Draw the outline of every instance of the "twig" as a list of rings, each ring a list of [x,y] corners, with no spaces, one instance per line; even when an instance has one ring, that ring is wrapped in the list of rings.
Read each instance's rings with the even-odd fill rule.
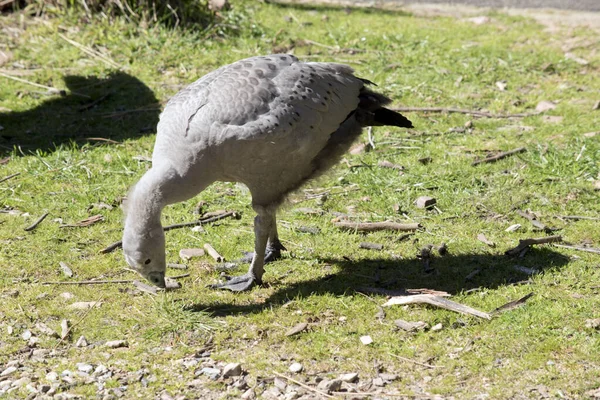
[[[219,254],[213,247],[213,246],[208,243],[204,243],[204,248],[207,252],[215,261],[219,263],[224,261],[224,257]]]
[[[135,280],[86,280],[84,281],[49,281],[41,282],[42,285],[85,285],[106,284],[118,284],[131,283]]]
[[[434,107],[399,107],[391,109],[394,111],[403,112],[426,112],[445,113],[443,112],[452,113],[456,113],[469,114],[475,116],[491,118],[507,118],[520,117],[518,118],[533,116],[540,114],[540,112],[527,113],[507,114],[496,114],[488,112],[473,110],[452,108]]]
[[[574,216],[576,215],[572,216],[560,216],[559,218],[567,219],[582,220],[592,220],[596,221],[600,220],[600,217],[579,216]]]
[[[600,249],[595,248],[578,246],[564,245],[554,244],[554,246],[562,248],[565,248],[575,250],[588,252],[596,254],[600,254]]]
[[[123,67],[118,64],[101,53],[87,46],[81,44],[68,38],[62,34],[58,36],[70,44],[76,47],[81,50],[85,53],[100,60],[104,62],[108,65],[117,69],[123,69]]]
[[[236,216],[238,214],[234,211],[230,211],[225,213],[205,219],[201,219],[196,221],[176,224],[170,225],[163,227],[164,232],[174,229],[205,224],[210,223],[232,216]],[[100,253],[105,254],[109,253],[113,251],[122,246],[122,240],[118,240],[120,241],[115,242],[101,250],[100,249]]]
[[[534,292],[530,292],[530,293],[517,300],[513,301],[512,301],[501,306],[492,311],[491,314],[496,314],[500,312],[505,311],[511,310],[525,303],[526,300],[533,296]]]
[[[35,229],[49,214],[50,213],[46,212],[41,216],[29,226],[23,229],[26,231],[31,231]]]
[[[562,241],[562,236],[557,235],[553,236],[549,236],[540,238],[534,238],[519,240],[519,244],[515,247],[504,252],[507,255],[519,255],[523,250],[531,245],[537,244],[541,244],[558,242]]]
[[[417,295],[393,297],[382,305],[385,306],[415,304],[427,304],[435,306],[459,313],[471,315],[490,320],[492,318],[489,314],[459,303],[449,300],[445,298],[429,294],[419,294]]]
[[[526,148],[522,147],[516,149],[505,152],[502,152],[493,156],[484,159],[473,161],[472,164],[474,166],[479,164],[484,163],[494,162],[512,155],[526,151]]]
[[[396,355],[392,353],[387,353],[390,355],[401,360],[413,363],[417,365],[418,365],[433,369],[438,368],[442,368],[444,367],[428,364],[422,363],[411,359]]]
[[[338,221],[333,223],[337,228],[354,231],[369,232],[384,230],[399,231],[414,231],[420,228],[422,226],[418,223],[403,224],[391,222],[384,222],[362,223],[346,221]]]
[[[56,88],[40,84],[33,82],[20,78],[19,78],[0,72],[0,76],[16,81],[40,88],[59,93],[64,91]]]
[[[529,220],[534,227],[540,230],[546,231],[547,232],[551,232],[552,228],[547,227],[545,224],[538,220],[536,216],[530,213],[519,210],[518,209],[517,214]]]
[[[21,172],[17,172],[17,173],[12,174],[0,179],[0,183],[6,181],[15,177],[21,174],[19,173]]]
[[[280,377],[292,382],[304,388],[319,394],[327,398],[335,398],[335,397],[328,394],[310,386],[303,383],[299,381],[285,375],[279,373],[275,371],[273,371],[273,373]]]
[[[132,280],[96,280],[74,281],[51,281],[41,282],[42,285],[84,285],[107,284],[121,284],[132,283],[136,280],[130,279]],[[173,279],[177,279],[184,278],[190,276],[190,273],[183,274],[169,277],[166,278]]]

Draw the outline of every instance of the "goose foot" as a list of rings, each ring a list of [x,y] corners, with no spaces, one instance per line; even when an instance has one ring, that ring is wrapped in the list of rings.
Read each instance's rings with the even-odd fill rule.
[[[281,250],[288,250],[278,241],[273,244],[269,243],[266,249],[264,260],[264,264],[271,262],[281,259]],[[239,259],[234,261],[236,263],[251,263],[254,256],[254,252],[243,252],[243,256]]]
[[[221,289],[230,290],[236,292],[240,292],[250,290],[254,286],[263,283],[256,279],[253,274],[249,273],[243,274],[245,275],[237,276],[232,278],[226,282],[218,284],[208,285],[212,289]]]

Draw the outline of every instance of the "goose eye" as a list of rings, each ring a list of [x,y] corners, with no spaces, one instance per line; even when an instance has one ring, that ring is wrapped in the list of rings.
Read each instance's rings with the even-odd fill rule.
[[[144,263],[146,265],[150,263],[151,261],[151,259],[147,259]]]

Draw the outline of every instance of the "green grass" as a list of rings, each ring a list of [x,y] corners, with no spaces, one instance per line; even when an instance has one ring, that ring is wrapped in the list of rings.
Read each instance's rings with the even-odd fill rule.
[[[76,370],[76,362],[100,363],[128,372],[147,367],[156,378],[146,386],[131,381],[125,396],[150,398],[164,390],[194,396],[185,383],[194,379],[194,369],[184,369],[175,362],[210,343],[215,361],[242,362],[251,386],[299,361],[306,368],[297,379],[358,371],[363,381],[376,376],[378,366],[401,377],[383,393],[427,393],[458,398],[537,398],[540,385],[553,397],[585,398],[585,392],[600,386],[599,332],[585,326],[586,319],[599,318],[599,255],[539,245],[520,260],[503,255],[522,238],[543,236],[515,211],[532,210],[568,242],[600,247],[600,223],[592,220],[563,220],[558,215],[600,216],[600,202],[592,184],[600,178],[600,136],[583,135],[600,129],[600,111],[591,111],[600,90],[598,53],[588,46],[571,51],[589,62],[586,66],[565,58],[562,44],[598,41],[597,32],[564,29],[560,36],[549,34],[531,20],[490,12],[491,23],[480,25],[445,17],[420,17],[386,11],[295,8],[269,4],[241,3],[227,16],[247,28],[237,36],[221,36],[208,32],[132,24],[121,18],[80,23],[72,16],[38,18],[0,17],[0,50],[12,52],[12,60],[0,67],[7,74],[66,91],[66,96],[48,95],[45,90],[0,77],[0,158],[11,157],[0,169],[0,177],[21,174],[0,184],[0,207],[29,215],[0,214],[0,365],[23,356],[22,332],[29,329],[41,338],[38,347],[59,351],[45,362],[23,359],[42,383],[48,371]],[[211,291],[205,287],[219,277],[201,265],[212,260],[193,262],[181,290],[152,297],[134,292],[130,285],[64,286],[40,284],[45,281],[67,280],[60,271],[60,260],[70,265],[77,279],[135,279],[119,252],[99,254],[101,248],[120,238],[122,223],[120,200],[150,165],[133,157],[151,155],[159,108],[177,90],[224,63],[293,46],[300,59],[346,62],[402,106],[483,109],[496,113],[531,112],[541,100],[555,101],[557,108],[542,115],[523,118],[486,119],[460,114],[407,113],[416,128],[412,131],[389,128],[374,128],[375,150],[346,157],[352,169],[344,162],[307,189],[330,192],[325,201],[307,198],[302,190],[279,212],[280,234],[287,249],[284,259],[267,267],[266,286],[241,294]],[[163,223],[191,221],[196,203],[204,199],[208,210],[239,210],[243,218],[222,220],[198,234],[186,229],[167,232],[167,261],[177,263],[179,249],[210,243],[229,260],[253,246],[252,213],[248,192],[233,184],[219,182],[194,199],[166,208]],[[426,306],[390,307],[382,324],[374,317],[385,297],[356,293],[359,287],[426,288],[449,291],[454,300],[487,311],[534,292],[525,305],[485,321]],[[418,221],[425,227],[405,241],[385,232],[364,235],[339,231],[330,224],[335,212],[348,213],[350,208],[360,221]],[[424,245],[447,243],[450,255],[433,258],[434,273],[424,274],[417,253]],[[34,323],[43,322],[57,331],[63,317],[73,324],[72,339],[62,342],[38,333]],[[440,332],[403,333],[394,329],[394,319],[443,324]],[[470,165],[488,152],[524,146],[528,151],[492,164]],[[119,71],[60,38],[60,34],[99,51],[122,67]],[[105,220],[86,228],[61,228],[58,219],[71,224],[100,213]],[[417,209],[413,201],[421,195],[435,196],[440,212]],[[100,301],[104,305],[88,312],[67,309],[73,301]],[[206,383],[216,397],[239,398],[240,392],[225,393],[225,382]],[[106,350],[99,344],[116,338],[130,341],[128,350]],[[298,322],[311,322],[308,331],[291,338],[284,333]],[[396,359],[393,354],[442,367],[430,370]],[[383,159],[405,166],[404,174],[376,166]],[[96,397],[95,385],[80,385],[67,391]],[[363,240],[385,245],[381,252],[358,248]],[[71,345],[82,334],[96,347],[81,349]],[[46,211],[50,214],[33,232],[23,229]],[[315,216],[296,212],[300,206],[325,210],[325,215]],[[515,264],[541,271],[529,278],[514,269]],[[475,239],[480,232],[497,244],[493,249]],[[299,232],[303,226],[320,228],[318,235]],[[358,338],[369,334],[374,344],[363,347]],[[514,222],[524,225],[518,232],[504,232]],[[563,117],[561,122],[546,122],[546,115]],[[111,210],[92,207],[101,202],[114,206]],[[507,81],[506,91],[500,91],[495,82]],[[472,129],[454,131],[472,120]],[[8,396],[27,396],[26,388]],[[62,292],[71,292],[75,298],[66,301]],[[481,271],[470,280],[465,278],[476,269]],[[431,156],[429,165],[417,161]]]

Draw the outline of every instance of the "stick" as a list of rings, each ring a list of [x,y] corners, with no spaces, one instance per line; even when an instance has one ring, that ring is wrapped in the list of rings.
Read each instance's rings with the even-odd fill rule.
[[[549,228],[544,224],[536,218],[536,216],[529,213],[519,210],[518,209],[517,214],[529,220],[535,228],[546,231],[551,231],[551,228]]]
[[[101,53],[68,38],[62,34],[59,34],[59,37],[66,41],[70,44],[80,49],[85,53],[102,61],[109,65],[117,69],[123,69],[123,67],[118,64]]]
[[[32,224],[24,229],[26,231],[31,231],[35,229],[49,214],[50,213],[46,212],[41,216]]]
[[[118,284],[131,283],[135,280],[86,280],[84,281],[49,281],[41,282],[42,285],[85,285],[106,284]]]
[[[562,241],[562,236],[557,235],[553,236],[549,236],[540,238],[534,238],[519,240],[519,244],[515,247],[504,252],[507,255],[518,255],[526,248],[531,245],[537,244],[541,244],[558,242]]]
[[[386,306],[412,304],[419,304],[423,303],[428,304],[456,312],[475,316],[486,319],[492,319],[489,314],[475,309],[450,300],[445,298],[429,294],[419,294],[417,295],[393,297],[382,305]]]
[[[51,281],[41,282],[42,285],[84,285],[107,284],[119,284],[132,283],[136,280],[95,280],[73,281]],[[168,277],[165,278],[173,279],[177,279],[184,278],[190,276],[189,272],[184,274]]]
[[[2,76],[8,79],[31,85],[36,87],[45,89],[49,91],[55,91],[60,93],[62,91],[53,87],[47,86],[33,82],[29,81],[9,75],[6,74],[2,72],[0,72],[0,76]]]
[[[554,244],[554,246],[564,248],[575,250],[588,252],[596,254],[600,254],[600,249],[595,248],[591,248],[578,246],[564,245]]]
[[[399,231],[414,231],[420,228],[422,226],[418,223],[403,224],[391,222],[357,223],[359,222],[342,221],[333,222],[335,226],[341,229],[354,231],[369,232],[384,230]]]
[[[560,218],[566,219],[583,220],[600,220],[600,218],[598,217],[580,216],[561,216]]]
[[[421,363],[417,361],[411,359],[396,355],[392,353],[388,353],[388,354],[401,360],[413,363],[417,365],[423,366],[425,367],[434,369],[435,368],[442,368],[441,366],[437,366],[429,364]]]
[[[279,373],[275,371],[273,371],[273,373],[283,378],[309,390],[319,394],[326,397],[326,398],[330,398],[334,399],[335,397],[328,394],[319,390],[287,376]]]
[[[215,261],[219,263],[224,261],[224,259],[209,243],[205,243],[204,246],[204,248],[207,252]]]
[[[170,225],[163,227],[164,232],[174,229],[205,224],[210,223],[232,216],[236,216],[238,214],[234,211],[230,211],[210,218],[197,220],[192,222],[182,223]],[[100,253],[105,254],[109,253],[113,251],[122,246],[122,240],[118,241],[113,243],[101,250],[100,249]]]
[[[3,182],[15,177],[21,174],[19,173],[21,172],[18,172],[0,179],[0,182]]]
[[[533,296],[534,292],[530,292],[530,293],[517,300],[513,301],[512,301],[501,306],[492,311],[491,314],[496,314],[502,311],[507,311],[515,308],[525,303],[526,300]]]
[[[469,114],[475,116],[491,118],[505,118],[520,117],[518,118],[533,116],[540,114],[539,112],[528,113],[506,114],[495,114],[487,112],[481,111],[462,109],[453,108],[431,107],[398,107],[392,109],[393,111],[404,112],[432,112],[441,113],[445,112],[450,113],[456,113]]]
[[[474,166],[479,164],[484,163],[494,162],[507,157],[518,153],[524,152],[527,150],[523,147],[505,152],[502,152],[496,155],[472,162],[473,167]]]

